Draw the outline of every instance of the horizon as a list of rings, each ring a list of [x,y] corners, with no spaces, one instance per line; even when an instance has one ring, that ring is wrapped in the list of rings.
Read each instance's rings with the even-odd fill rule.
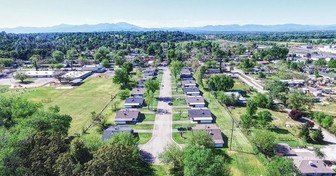
[[[332,0],[322,0],[318,2],[311,0],[285,0],[273,2],[269,0],[256,0],[252,2],[248,0],[238,0],[234,1],[224,0],[212,0],[208,1],[196,0],[186,0],[182,1],[174,0],[169,1],[145,0],[134,1],[130,0],[99,0],[94,2],[87,0],[76,0],[68,1],[64,0],[54,1],[32,0],[28,2],[21,0],[8,1],[0,0],[2,4],[0,8],[0,16],[3,17],[0,23],[0,28],[33,27],[45,27],[56,26],[61,24],[78,25],[87,24],[91,25],[103,23],[111,23],[124,22],[147,28],[197,27],[209,25],[229,25],[233,24],[244,25],[252,24],[263,25],[291,24],[328,25],[335,25],[335,21],[331,17],[336,16],[336,11],[332,8],[336,6],[336,2]]]
[[[2,28],[2,26],[0,29],[6,29],[25,28],[47,28],[52,27],[65,25],[74,26],[80,26],[87,25],[91,26],[103,24],[116,24],[123,23],[127,24],[134,25],[141,28],[195,28],[209,26],[228,26],[232,25],[245,26],[251,25],[266,26],[272,26],[289,25],[293,25],[312,26],[336,26],[336,22],[335,24],[308,24],[292,23],[288,23],[270,24],[256,24],[252,23],[240,24],[208,24],[197,26],[175,26],[169,27],[165,26],[157,27],[143,26],[135,24],[128,22],[122,21],[118,21],[120,22],[113,22],[111,23],[107,22],[97,23],[87,24],[89,23],[81,24],[64,24],[66,23],[57,24],[49,26],[24,26],[6,27]]]

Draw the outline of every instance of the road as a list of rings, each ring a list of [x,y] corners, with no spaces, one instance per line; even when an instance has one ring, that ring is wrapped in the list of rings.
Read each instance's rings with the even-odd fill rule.
[[[159,154],[163,152],[166,147],[170,144],[176,144],[172,138],[172,107],[168,105],[168,101],[162,101],[168,98],[171,99],[172,95],[171,88],[171,78],[170,71],[167,67],[163,67],[163,74],[159,97],[160,101],[158,103],[157,109],[161,109],[169,111],[167,113],[157,113],[155,118],[153,132],[152,137],[150,141],[143,145],[138,145],[143,155],[145,160],[150,163],[157,164],[161,164],[158,158]]]

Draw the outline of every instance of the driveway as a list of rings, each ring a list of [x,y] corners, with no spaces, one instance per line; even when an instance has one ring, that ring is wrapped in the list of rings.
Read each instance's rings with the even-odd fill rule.
[[[153,132],[151,140],[145,144],[139,146],[140,149],[145,160],[150,163],[157,164],[161,164],[158,158],[159,154],[163,152],[166,147],[170,144],[174,144],[175,143],[172,138],[172,117],[171,113],[158,113],[155,118]],[[163,74],[162,81],[161,85],[164,85],[164,87],[161,86],[160,90],[160,94],[159,96],[160,100],[157,107],[159,109],[167,110],[168,112],[172,112],[172,107],[168,105],[167,101],[162,101],[166,98],[172,98],[171,85],[171,81],[170,70],[167,68],[163,68]]]

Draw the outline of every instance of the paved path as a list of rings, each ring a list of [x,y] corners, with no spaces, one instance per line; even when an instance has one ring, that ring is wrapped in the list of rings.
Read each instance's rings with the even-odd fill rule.
[[[134,130],[134,133],[152,133],[152,130]]]
[[[174,144],[175,143],[172,138],[172,116],[170,113],[168,114],[156,114],[156,118],[155,119],[153,132],[151,140],[145,144],[141,145],[139,145],[139,147],[143,155],[145,160],[150,163],[159,164],[160,164],[160,162],[158,158],[159,154],[163,152],[166,147],[170,144]],[[171,81],[170,70],[167,68],[163,68],[163,74],[162,81],[161,85],[164,85],[164,87],[161,86],[160,90],[160,94],[159,97],[162,98],[172,97],[171,86]],[[169,112],[172,112],[172,107],[168,105],[168,103],[164,101],[159,101],[158,104],[157,108],[166,110]]]

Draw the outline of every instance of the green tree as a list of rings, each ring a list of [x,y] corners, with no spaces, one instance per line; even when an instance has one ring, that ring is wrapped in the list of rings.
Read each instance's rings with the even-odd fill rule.
[[[152,175],[151,170],[148,164],[141,160],[139,151],[137,147],[133,146],[126,145],[119,143],[113,142],[102,147],[97,151],[93,154],[93,159],[86,163],[85,164],[85,168],[81,175],[95,176],[108,175],[128,176],[130,175],[135,176]]]
[[[123,62],[122,68],[126,70],[129,75],[130,71],[131,73],[133,69],[133,64],[129,62],[125,62],[124,64]]]
[[[252,97],[253,101],[255,101],[258,107],[262,108],[266,108],[268,109],[272,108],[273,98],[272,100],[271,96],[268,96],[264,94],[258,93]]]
[[[246,129],[250,128],[253,124],[253,122],[252,117],[246,114],[244,114],[240,116],[240,118],[242,122],[242,126],[245,130]]]
[[[41,60],[41,56],[39,55],[34,55],[29,58],[29,59],[31,62],[33,66],[36,70],[36,72],[39,68],[39,61]]]
[[[100,65],[106,68],[109,68],[110,67],[109,60],[107,59],[103,59],[100,64],[102,64]]]
[[[314,69],[314,74],[315,78],[319,78],[320,76],[318,69]]]
[[[302,125],[300,129],[299,136],[299,137],[303,138],[304,141],[309,142],[311,141],[310,133],[309,128],[309,124],[307,123],[303,125]]]
[[[326,64],[325,58],[321,58],[319,59],[313,63],[315,66],[323,67],[326,66],[327,62]]]
[[[73,68],[73,63],[75,59],[76,55],[76,51],[73,49],[69,49],[71,50],[67,50],[66,55],[66,60],[69,65],[70,65],[71,69]]]
[[[101,62],[105,59],[108,60],[110,60],[110,52],[108,48],[104,47],[100,47],[96,53],[95,56],[95,60]]]
[[[57,50],[52,53],[52,58],[54,59],[59,63],[61,63],[63,61],[64,57],[64,53],[60,51]]]
[[[316,142],[317,143],[322,143],[324,140],[324,136],[322,132],[322,130],[323,129],[319,128],[315,131],[313,131],[311,136],[312,140]]]
[[[205,75],[206,70],[204,66],[201,66],[197,68],[195,74],[195,79],[198,84],[199,85],[203,87],[204,86],[203,83],[204,73]]]
[[[234,94],[228,95],[227,95],[222,91],[217,91],[216,94],[216,96],[219,102],[224,104],[228,106],[232,105],[232,106],[236,105],[238,101],[237,96],[236,98]]]
[[[255,130],[254,133],[252,137],[252,143],[256,146],[259,151],[267,156],[272,156],[273,154],[273,146],[275,143],[275,138],[274,134],[264,130]]]
[[[207,147],[209,148],[214,146],[214,143],[210,135],[207,131],[193,131],[190,137],[189,137],[187,142],[189,146],[200,146]]]
[[[174,145],[170,145],[166,148],[165,148],[164,152],[159,155],[159,158],[161,162],[169,166],[169,171],[170,175],[179,176],[183,176],[184,174],[183,155],[184,151],[183,150],[180,146]]]
[[[153,94],[160,89],[160,82],[157,80],[147,80],[145,84],[146,91],[147,93],[151,92]]]
[[[312,107],[313,103],[312,98],[306,95],[302,92],[298,91],[291,91],[288,93],[288,97],[287,102],[289,108],[298,110],[303,111],[308,110]]]
[[[150,109],[150,107],[154,102],[154,94],[150,91],[146,93],[145,96],[145,101],[147,105],[148,109]]]
[[[59,156],[67,150],[67,146],[63,139],[60,135],[46,135],[42,133],[39,133],[35,135],[33,140],[31,144],[31,150],[26,152],[28,152],[29,153],[27,157],[28,158],[25,158],[24,164],[27,169],[27,175],[47,175],[54,176],[58,175],[53,167],[55,164]]]
[[[261,111],[257,113],[256,118],[257,118],[256,120],[258,125],[260,125],[262,127],[266,127],[271,123],[273,119],[272,118],[272,114],[268,111]]]
[[[121,90],[118,92],[118,96],[119,96],[121,100],[124,100],[130,96],[131,94],[130,90],[126,89],[127,90]]]
[[[283,157],[273,157],[271,161],[267,166],[267,175],[270,176],[287,176],[300,175],[300,173],[299,171],[294,164],[292,159]]]
[[[255,112],[256,114],[257,108],[258,110],[257,103],[255,101],[251,100],[250,99],[247,103],[246,108],[246,114],[251,117],[254,116]]]
[[[269,80],[271,81],[266,81],[265,88],[265,89],[269,91],[271,97],[275,98],[279,98],[279,100],[281,96],[285,95],[288,91],[288,84],[277,80]]]
[[[328,67],[331,68],[336,68],[336,60],[335,59],[331,59],[328,63]]]
[[[124,69],[119,69],[115,71],[115,74],[113,78],[113,83],[119,84],[121,85],[121,89],[124,89],[129,85],[130,81],[130,77],[126,70]]]
[[[24,80],[28,78],[28,77],[25,73],[21,72],[17,72],[14,77],[14,79],[19,80],[20,80],[21,83],[24,83]]]
[[[200,146],[195,145],[197,146],[191,146],[186,148],[185,150],[183,164],[184,162],[184,175],[187,176],[194,176],[198,175],[211,176],[217,175],[215,176],[223,176],[230,175],[230,171],[229,170],[225,165],[225,160],[224,156],[220,155],[216,155],[213,149],[207,148]]]
[[[226,75],[213,75],[209,78],[208,83],[209,87],[214,91],[218,91],[223,90],[221,91],[226,91],[230,89],[234,86],[234,80],[230,77]]]
[[[137,139],[135,138],[133,134],[126,132],[119,132],[121,133],[114,134],[111,139],[108,140],[109,143],[118,143],[123,145],[137,147],[138,143]]]
[[[183,66],[182,62],[177,60],[173,60],[170,65],[171,65],[171,70],[174,77],[177,78],[178,74],[180,73]]]

